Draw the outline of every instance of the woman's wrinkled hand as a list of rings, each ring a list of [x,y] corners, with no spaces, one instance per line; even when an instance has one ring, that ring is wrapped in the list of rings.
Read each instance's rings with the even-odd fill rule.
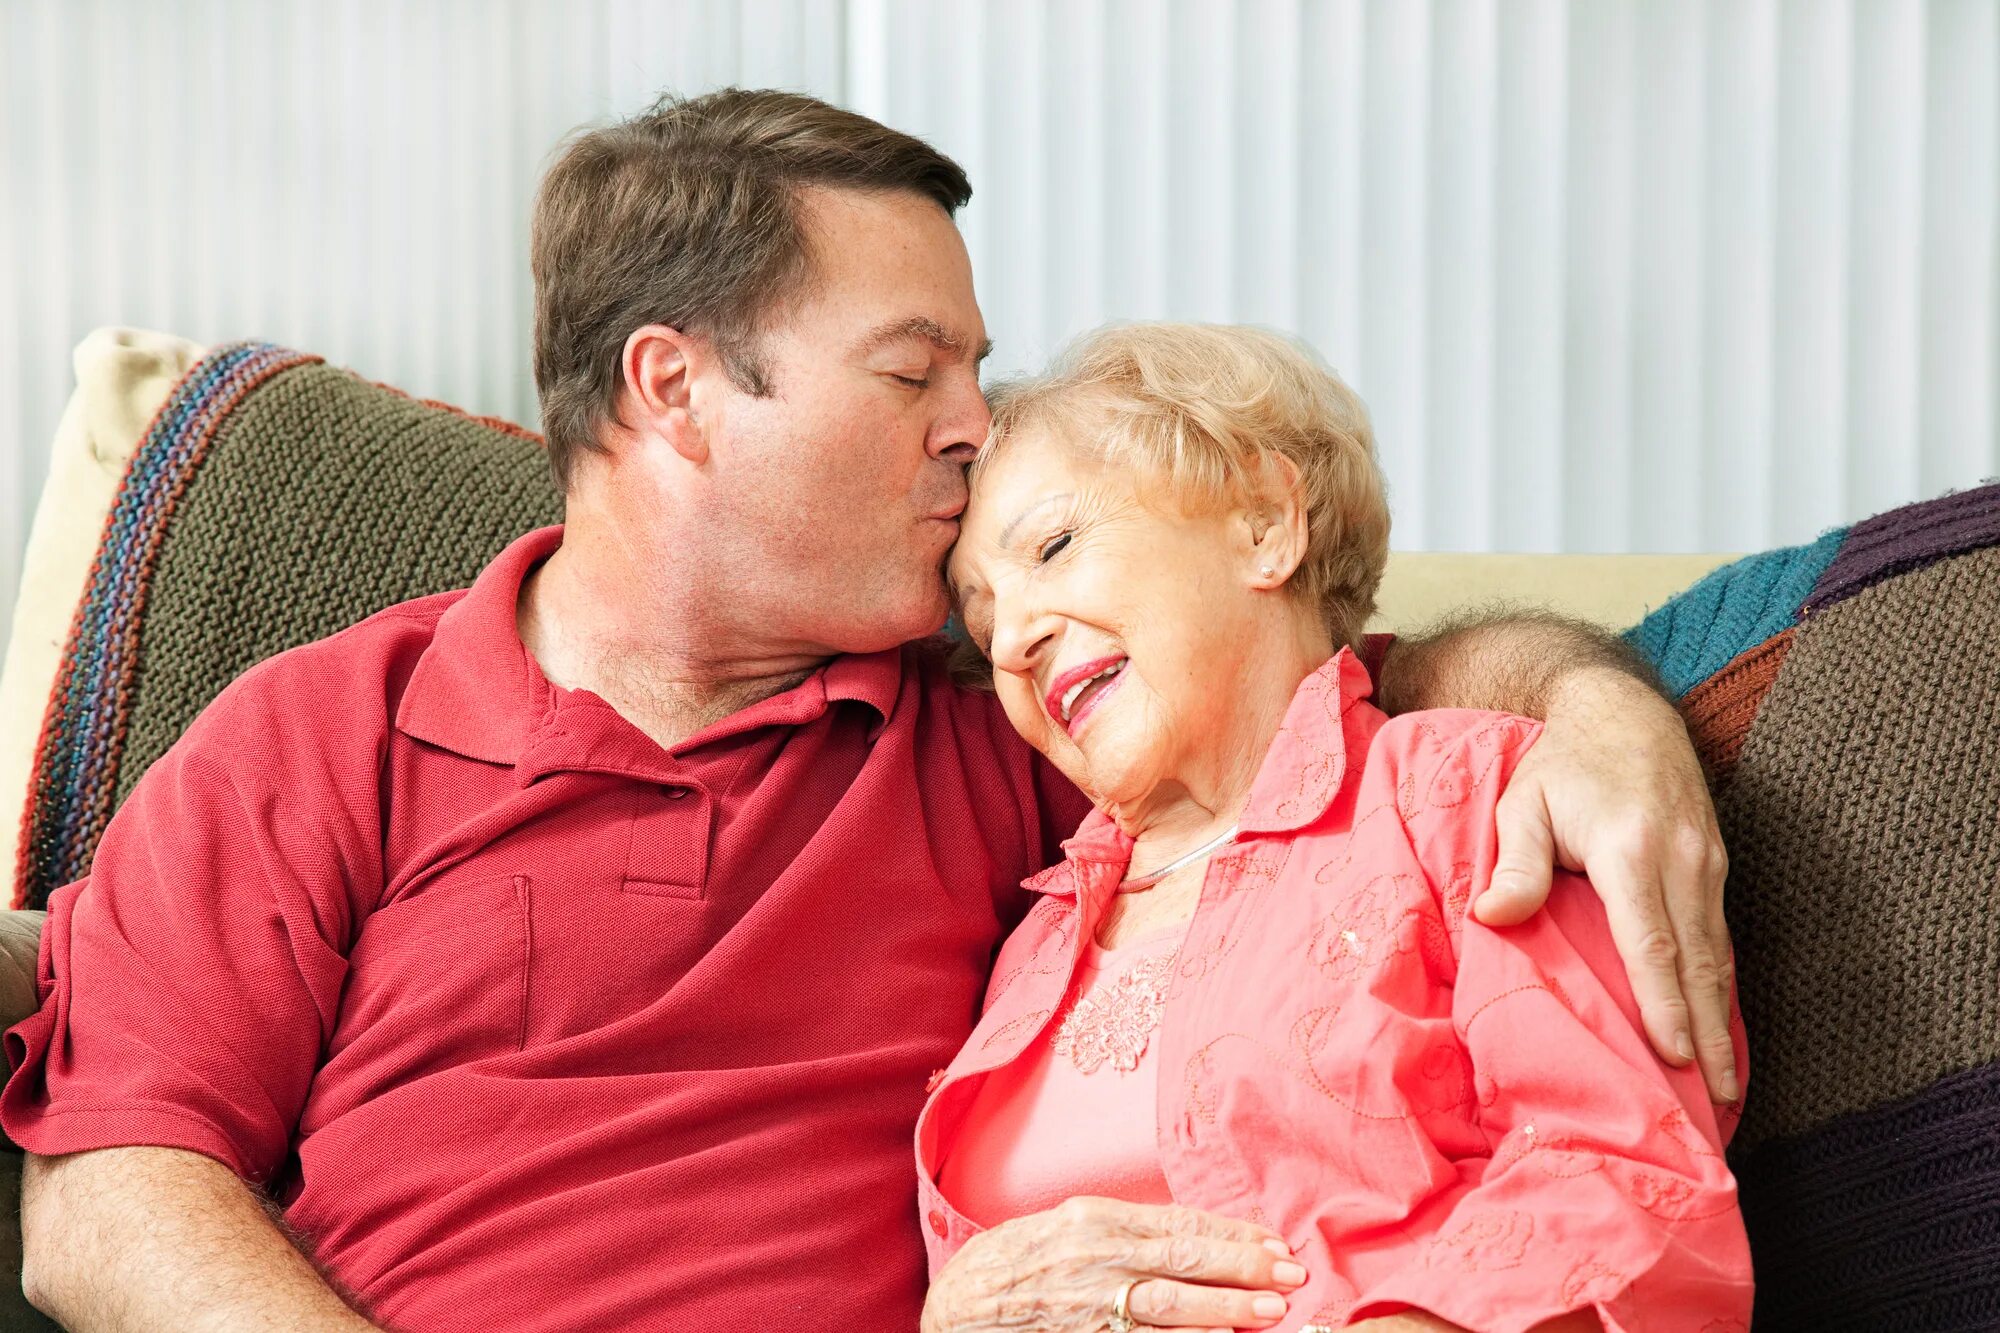
[[[1222,1330],[1267,1328],[1286,1313],[1285,1295],[1303,1284],[1307,1275],[1275,1234],[1258,1226],[1180,1207],[1134,1204],[1105,1198],[1076,1197],[1051,1210],[1003,1223],[970,1239],[933,1282],[923,1314],[922,1333],[974,1333],[985,1330],[1045,1330],[1049,1333],[1101,1333],[1111,1322],[1114,1303],[1126,1283],[1136,1281],[1128,1303],[1131,1317],[1142,1326]]]
[[[1539,910],[1549,893],[1554,865],[1586,874],[1602,898],[1650,1040],[1660,1055],[1679,1065],[1698,1059],[1712,1099],[1732,1103],[1740,1095],[1729,1023],[1735,970],[1722,903],[1727,861],[1703,770],[1676,709],[1648,686],[1619,671],[1597,671],[1571,676],[1549,702],[1544,734],[1519,764],[1496,811],[1500,852],[1490,886],[1472,909],[1485,925],[1516,925]]]

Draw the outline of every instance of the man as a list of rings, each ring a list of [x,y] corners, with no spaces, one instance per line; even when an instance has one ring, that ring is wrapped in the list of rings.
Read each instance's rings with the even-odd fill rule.
[[[29,1296],[73,1329],[911,1328],[924,1294],[908,1142],[926,1080],[970,1031],[993,945],[1025,905],[1015,887],[1075,824],[1083,804],[1017,741],[992,699],[954,689],[932,644],[948,610],[939,573],[988,417],[977,377],[986,339],[953,213],[970,195],[959,168],[921,142],[802,96],[736,91],[675,103],[573,142],[544,181],[535,216],[536,374],[567,526],[522,537],[469,590],[403,605],[246,673],[148,774],[108,831],[88,880],[55,896],[44,941],[45,1005],[9,1037],[16,1068],[0,1116],[31,1157],[23,1186]],[[1382,668],[1388,703],[1498,705],[1548,716],[1548,735],[1515,780],[1502,876],[1478,910],[1497,921],[1534,910],[1555,859],[1586,863],[1608,896],[1655,1042],[1676,1058],[1728,1055],[1719,850],[1699,771],[1674,712],[1592,636],[1535,621],[1491,623],[1395,648]]]

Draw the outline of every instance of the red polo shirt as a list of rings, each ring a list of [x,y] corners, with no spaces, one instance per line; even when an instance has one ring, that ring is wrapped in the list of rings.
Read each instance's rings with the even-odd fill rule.
[[[849,658],[665,751],[594,695],[552,688],[516,636],[521,581],[561,540],[550,528],[511,545],[468,591],[417,600],[259,666],[231,686],[148,773],[107,831],[88,878],[53,895],[41,956],[42,1011],[6,1034],[15,1073],[0,1096],[0,1119],[16,1142],[40,1154],[154,1144],[206,1153],[276,1195],[323,1265],[385,1323],[404,1330],[914,1328],[925,1282],[908,1146],[927,1080],[969,1036],[996,941],[1021,913],[1020,880],[1053,857],[1087,805],[1015,737],[995,700],[952,687],[936,644]]]

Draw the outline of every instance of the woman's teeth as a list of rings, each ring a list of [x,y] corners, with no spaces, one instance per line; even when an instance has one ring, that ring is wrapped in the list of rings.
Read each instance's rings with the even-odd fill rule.
[[[1071,719],[1074,706],[1081,695],[1089,686],[1100,680],[1106,679],[1120,672],[1125,664],[1125,658],[1120,660],[1101,671],[1070,686],[1061,698],[1061,719],[1066,725]]]

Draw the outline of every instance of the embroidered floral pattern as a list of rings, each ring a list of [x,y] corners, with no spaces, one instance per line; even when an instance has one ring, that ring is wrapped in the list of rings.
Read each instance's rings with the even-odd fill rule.
[[[1599,1300],[1609,1300],[1617,1296],[1630,1283],[1626,1275],[1596,1260],[1586,1259],[1578,1262],[1565,1279],[1561,1289],[1561,1299],[1566,1306],[1574,1307]]]
[[[1178,951],[1141,960],[1102,989],[1078,999],[1062,1017],[1053,1044],[1055,1054],[1069,1058],[1078,1071],[1088,1076],[1108,1064],[1124,1073],[1135,1070],[1162,1018]]]
[[[1514,1268],[1522,1263],[1534,1231],[1534,1220],[1529,1214],[1515,1211],[1474,1214],[1462,1221],[1450,1234],[1434,1237],[1427,1246],[1425,1257],[1430,1266],[1450,1268],[1467,1274]]]
[[[1413,904],[1423,901],[1429,891],[1415,875],[1383,872],[1346,892],[1329,913],[1321,918],[1307,947],[1312,964],[1337,980],[1345,980],[1379,967],[1386,960],[1420,946],[1413,933],[1422,925],[1426,914]],[[1438,945],[1449,956],[1449,943],[1441,940]]]

